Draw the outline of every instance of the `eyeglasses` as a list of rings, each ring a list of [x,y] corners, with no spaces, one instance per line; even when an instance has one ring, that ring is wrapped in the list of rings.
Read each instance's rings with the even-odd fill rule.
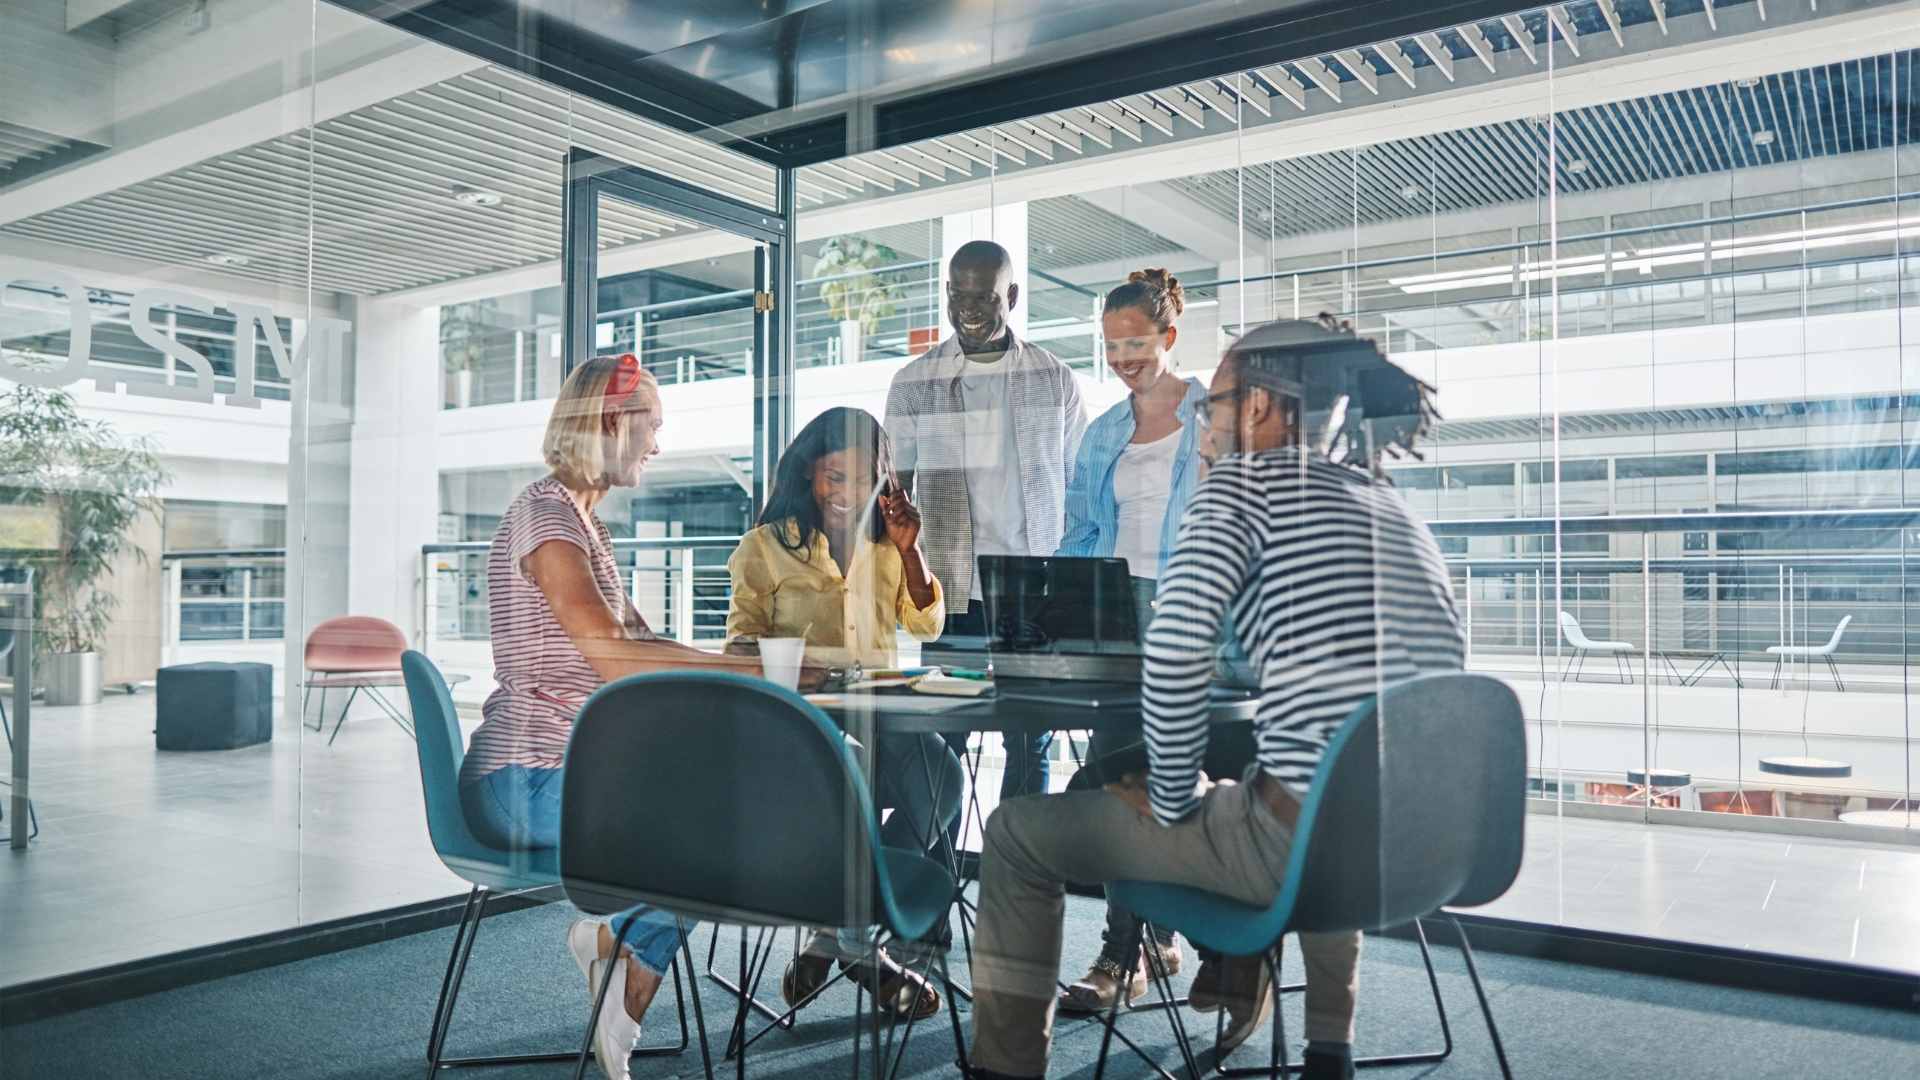
[[[1202,431],[1210,430],[1213,425],[1211,411],[1214,404],[1237,399],[1253,388],[1243,384],[1221,392],[1209,395],[1200,402],[1196,418],[1197,427]]]

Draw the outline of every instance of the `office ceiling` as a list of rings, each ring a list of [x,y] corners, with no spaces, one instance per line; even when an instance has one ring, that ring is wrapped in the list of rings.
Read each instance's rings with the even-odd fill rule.
[[[182,266],[238,255],[222,271],[289,286],[307,283],[309,240],[315,289],[377,295],[551,261],[560,256],[561,157],[574,144],[770,206],[775,169],[702,139],[498,67],[482,69],[352,112],[302,131],[4,225],[0,231]],[[1549,34],[1570,54],[1561,71],[1683,41],[1709,47],[1717,36],[1772,29],[1819,13],[1753,5],[1667,3],[1659,21],[1651,4],[1620,0],[1578,0],[1528,15],[1486,20],[1256,69],[1243,77],[1203,79],[803,167],[796,176],[802,211],[1111,157],[1111,184],[1127,184],[1126,153],[1228,135],[1286,124],[1543,71]],[[1775,162],[1805,161],[1920,143],[1915,54],[1901,53],[1562,112],[1554,136],[1560,190],[1575,193]],[[1192,213],[1239,224],[1254,238],[1337,228],[1362,223],[1532,201],[1544,182],[1546,132],[1518,119],[1368,146],[1357,179],[1352,154],[1311,155],[1167,182]],[[1138,255],[1165,240],[1165,230],[1122,234],[1113,218],[1072,197],[1035,203],[1064,234],[1035,264],[1045,269]],[[600,240],[611,247],[674,235],[685,227],[662,215],[615,207]],[[498,207],[470,207],[453,197],[465,187],[500,195]],[[305,209],[309,164],[315,201],[310,222]],[[746,9],[715,2],[722,14]]]

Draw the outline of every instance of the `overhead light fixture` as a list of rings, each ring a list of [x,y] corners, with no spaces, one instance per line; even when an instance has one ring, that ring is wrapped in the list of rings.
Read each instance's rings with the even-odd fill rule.
[[[1751,143],[1758,148],[1772,145],[1776,139],[1775,133],[1769,129],[1761,129],[1753,132],[1750,137]]]
[[[450,196],[456,201],[466,205],[480,207],[498,207],[503,201],[503,196],[497,192],[464,186],[454,186]]]
[[[1413,184],[1408,184],[1401,189],[1400,193],[1403,198],[1410,201],[1418,199],[1422,192],[1420,186]]]
[[[206,261],[212,264],[224,267],[236,268],[249,266],[252,260],[247,256],[239,254],[217,253],[206,256]]]
[[[1583,158],[1573,158],[1567,164],[1567,168],[1568,172],[1578,175],[1587,172],[1590,164]]]
[[[1742,88],[1753,88],[1759,85],[1760,79],[1756,77],[1745,77],[1736,80],[1736,85]]]

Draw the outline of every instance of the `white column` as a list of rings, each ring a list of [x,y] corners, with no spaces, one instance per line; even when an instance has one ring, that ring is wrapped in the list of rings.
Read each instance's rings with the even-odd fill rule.
[[[387,302],[362,301],[357,304],[357,346],[353,391],[354,413],[349,440],[347,602],[350,613],[380,617],[399,626],[411,642],[419,643],[423,583],[420,579],[421,546],[436,539],[440,498],[436,441],[441,392],[438,307],[413,308]]]
[[[1019,202],[967,212],[943,217],[939,293],[941,308],[940,326],[943,338],[946,330],[945,300],[948,277],[948,266],[955,252],[965,243],[975,240],[988,240],[998,243],[1013,256],[1013,280],[1018,286],[1023,297],[1029,293],[1028,262],[1029,248],[1027,203]],[[1023,298],[1007,319],[1015,334],[1024,337],[1027,333],[1027,302]]]

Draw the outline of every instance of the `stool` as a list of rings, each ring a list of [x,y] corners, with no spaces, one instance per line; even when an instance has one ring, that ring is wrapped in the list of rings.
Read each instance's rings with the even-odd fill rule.
[[[272,737],[272,668],[270,664],[205,662],[160,668],[156,680],[156,749],[192,751],[234,749],[269,741]]]

